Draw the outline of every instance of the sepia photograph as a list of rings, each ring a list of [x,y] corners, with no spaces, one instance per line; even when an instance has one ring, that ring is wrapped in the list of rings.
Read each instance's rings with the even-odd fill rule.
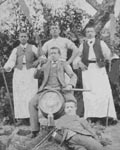
[[[0,0],[0,150],[120,150],[120,0]]]

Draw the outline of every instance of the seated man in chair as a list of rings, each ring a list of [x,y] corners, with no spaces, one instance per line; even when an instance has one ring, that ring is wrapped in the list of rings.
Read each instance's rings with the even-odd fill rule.
[[[61,61],[60,58],[61,55],[60,50],[58,47],[52,47],[49,52],[48,55],[48,59],[46,63],[41,66],[38,66],[38,67],[34,75],[34,77],[38,79],[41,78],[41,73],[43,76],[43,80],[38,92],[33,98],[30,102],[29,105],[30,118],[31,130],[32,130],[31,134],[31,138],[36,137],[40,129],[39,123],[38,120],[38,106],[40,94],[46,89],[57,89],[58,91],[62,91],[62,94],[65,100],[66,101],[71,100],[76,101],[75,97],[74,97],[72,92],[70,91],[76,84],[77,78],[75,74],[72,70],[68,63]],[[66,86],[65,80],[65,73],[70,77],[70,81]],[[67,90],[64,90],[65,89]]]

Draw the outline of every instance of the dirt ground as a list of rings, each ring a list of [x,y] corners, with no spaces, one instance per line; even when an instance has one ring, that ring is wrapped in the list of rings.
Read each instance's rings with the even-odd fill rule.
[[[0,126],[0,150],[27,150],[24,146],[27,142],[29,146],[29,144],[30,142],[25,135],[26,133],[27,135],[30,131],[30,127],[28,126],[24,126],[16,127],[7,125],[5,126]],[[115,125],[109,126],[104,130],[103,131],[103,136],[109,138],[112,142],[112,144],[105,147],[104,146],[104,150],[120,150],[120,121]],[[64,146],[63,148],[62,148],[54,143],[50,142],[44,142],[42,146],[37,150],[65,150]],[[37,140],[36,144],[37,143],[43,139],[43,137],[41,137]],[[18,134],[21,132],[21,135]],[[21,146],[23,147],[19,147],[19,145]]]

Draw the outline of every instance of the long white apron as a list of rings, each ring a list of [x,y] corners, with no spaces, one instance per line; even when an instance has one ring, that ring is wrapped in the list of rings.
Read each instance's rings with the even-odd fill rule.
[[[116,119],[117,118],[116,116],[115,107],[114,105],[112,93],[108,77],[106,71],[105,67],[99,68],[97,64],[95,63],[90,63],[88,69],[89,70],[83,71],[82,70],[83,88],[92,90],[90,91],[92,92],[83,92],[83,97],[85,109],[84,118],[92,117],[96,117],[99,118],[108,116]],[[109,109],[108,107],[109,105]]]
[[[36,68],[32,68],[27,70],[25,66],[24,65],[22,70],[20,70],[16,68],[15,68],[13,76],[13,92],[14,104],[14,108],[15,118],[28,118],[30,117],[29,113],[29,109],[28,108],[29,102],[31,99],[36,93],[38,89],[38,80],[33,78],[35,77],[33,76],[35,69]]]

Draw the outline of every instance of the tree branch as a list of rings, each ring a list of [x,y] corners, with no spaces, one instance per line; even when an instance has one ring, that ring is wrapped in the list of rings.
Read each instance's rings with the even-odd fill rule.
[[[4,1],[1,0],[0,3],[0,5],[4,3],[4,2],[8,0],[2,0]]]
[[[92,7],[98,11],[101,7],[101,3],[100,5],[96,0],[86,0],[86,2],[90,4]]]
[[[90,18],[93,20],[95,27],[97,33],[99,33],[105,25],[109,20],[110,18],[110,14],[114,12],[114,8],[116,0],[103,0],[102,4],[100,5],[99,6],[99,9],[93,17],[94,18]],[[98,2],[97,4],[96,0],[95,1],[93,0],[87,0],[85,1],[90,2],[88,3],[92,5],[92,6],[97,8],[98,10],[98,8],[98,6],[96,7],[95,5],[98,5]],[[86,25],[87,27],[89,23],[90,25],[90,20],[87,25]]]

